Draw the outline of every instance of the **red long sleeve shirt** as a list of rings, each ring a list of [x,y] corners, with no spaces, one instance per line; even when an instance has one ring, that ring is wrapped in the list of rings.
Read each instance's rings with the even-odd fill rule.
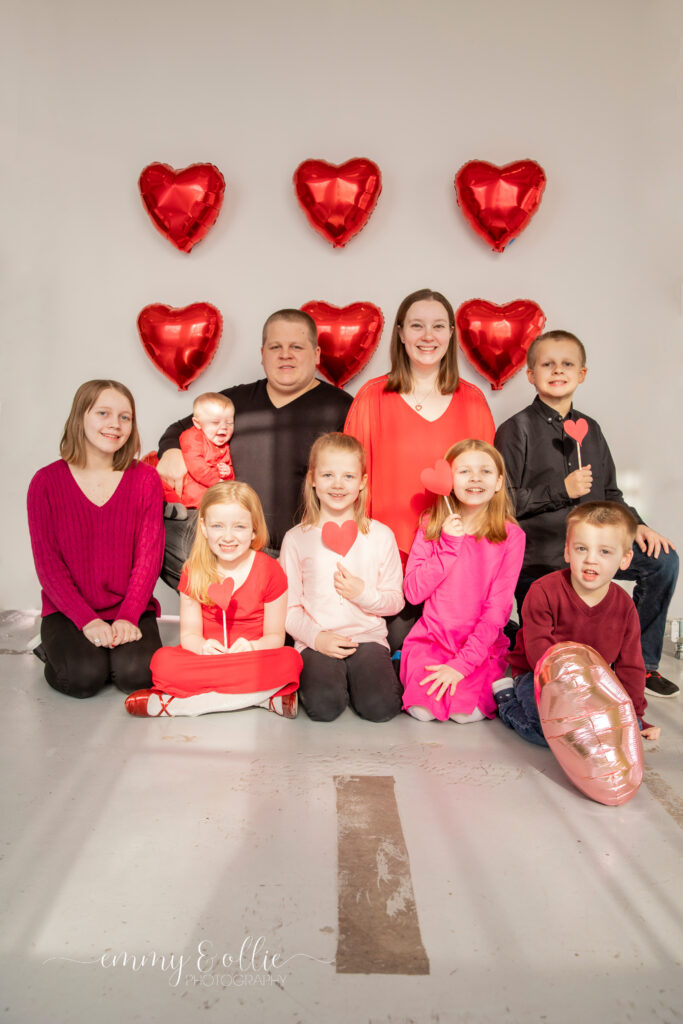
[[[507,657],[514,676],[534,670],[539,659],[554,644],[567,641],[590,645],[613,667],[616,675],[631,699],[638,716],[642,719],[647,703],[644,696],[645,670],[641,649],[639,620],[633,601],[623,589],[612,582],[602,602],[594,606],[587,605],[572,588],[569,569],[548,574],[532,584],[522,607],[523,625],[517,634],[515,647]]]

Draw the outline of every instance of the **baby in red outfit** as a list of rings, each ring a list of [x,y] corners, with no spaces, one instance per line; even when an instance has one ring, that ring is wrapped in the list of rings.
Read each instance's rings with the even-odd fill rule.
[[[188,508],[197,509],[207,489],[217,483],[234,479],[234,472],[230,455],[229,444],[234,428],[234,406],[232,401],[221,393],[204,393],[196,398],[193,405],[193,426],[181,434],[179,441],[187,469],[181,495],[164,483],[164,495],[167,503],[164,510],[165,518],[186,519]]]

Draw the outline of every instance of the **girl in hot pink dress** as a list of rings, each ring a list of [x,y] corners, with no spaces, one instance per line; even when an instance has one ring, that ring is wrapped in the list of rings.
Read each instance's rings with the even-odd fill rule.
[[[404,641],[401,658],[401,679],[405,688],[403,707],[418,720],[452,720],[462,724],[494,717],[497,710],[490,685],[505,673],[508,644],[503,629],[509,618],[524,551],[525,535],[516,523],[505,482],[505,468],[501,455],[487,442],[469,439],[452,446],[444,456],[453,472],[453,489],[448,499],[441,496],[424,516],[409,555],[404,583],[405,596],[414,604],[425,601],[423,613]]]

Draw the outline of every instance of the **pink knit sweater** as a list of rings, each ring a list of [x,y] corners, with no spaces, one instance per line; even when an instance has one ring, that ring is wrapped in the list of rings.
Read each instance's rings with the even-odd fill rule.
[[[145,610],[159,611],[158,603],[151,597],[163,560],[164,538],[162,510],[163,494],[160,479],[153,468],[137,462],[125,471],[113,496],[101,508],[92,503],[79,488],[66,462],[59,460],[39,470],[30,483],[27,500],[30,535],[37,574],[42,587],[42,615],[62,612],[80,629],[94,619],[125,619],[136,624]]]

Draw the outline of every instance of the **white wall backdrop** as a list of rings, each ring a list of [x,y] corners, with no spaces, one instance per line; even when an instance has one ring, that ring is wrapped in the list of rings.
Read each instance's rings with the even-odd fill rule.
[[[86,378],[114,376],[134,389],[146,451],[168,423],[189,410],[193,395],[257,377],[261,323],[272,310],[318,298],[339,305],[366,299],[380,305],[390,326],[401,297],[424,285],[444,291],[455,305],[476,296],[500,303],[521,297],[539,302],[551,327],[578,333],[588,348],[589,373],[575,404],[601,422],[630,497],[652,526],[682,541],[681,354],[683,258],[681,45],[683,9],[677,0],[578,0],[568,5],[539,0],[437,0],[291,1],[133,0],[6,0],[1,47],[1,172],[0,293],[3,520],[0,606],[37,607],[39,597],[25,521],[25,491],[34,470],[57,457],[59,436],[75,389]],[[501,163],[532,157],[544,167],[549,181],[541,208],[525,232],[503,255],[496,255],[472,232],[457,208],[452,183],[456,170],[471,158]],[[291,173],[307,157],[341,162],[353,156],[368,156],[381,166],[384,189],[370,222],[344,249],[334,249],[311,229],[295,198]],[[227,180],[226,200],[217,224],[189,257],[173,248],[153,227],[136,192],[138,175],[153,160],[181,167],[200,161],[216,163]],[[219,306],[225,318],[224,338],[212,366],[182,394],[151,365],[137,337],[136,316],[151,301],[180,306],[201,299]],[[483,387],[498,424],[534,397],[523,372],[495,394],[462,356],[462,375]],[[349,390],[387,369],[387,326],[379,350]],[[672,610],[683,616],[682,589]]]

